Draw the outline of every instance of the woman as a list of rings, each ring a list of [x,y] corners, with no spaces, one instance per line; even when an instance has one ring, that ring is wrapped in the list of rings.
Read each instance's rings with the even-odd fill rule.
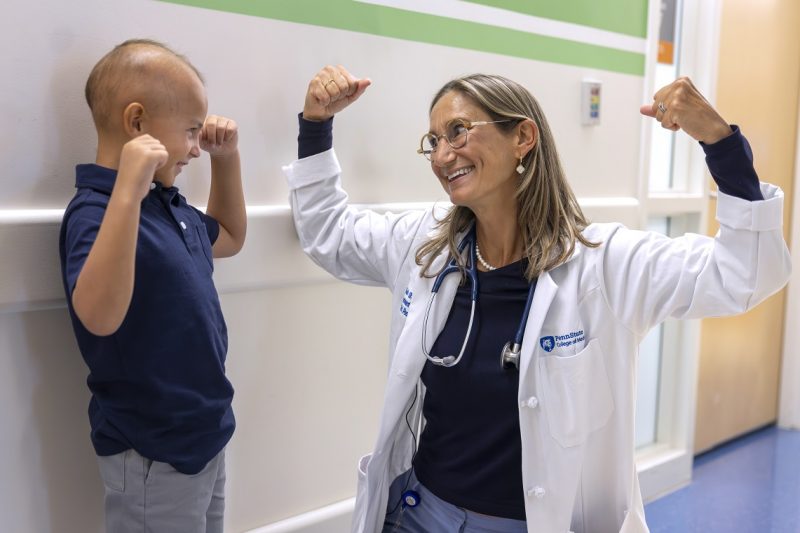
[[[668,317],[690,318],[743,312],[779,289],[787,280],[790,262],[781,231],[782,193],[776,187],[758,182],[746,140],[717,114],[686,78],[662,88],[642,112],[701,141],[720,191],[718,213],[722,229],[715,238],[693,235],[672,239],[611,224],[588,224],[565,179],[547,122],[534,98],[522,86],[499,76],[473,75],[451,81],[435,95],[430,110],[430,128],[419,147],[454,206],[384,215],[349,207],[339,179],[340,169],[332,149],[331,118],[364,93],[370,81],[356,78],[341,67],[328,66],[310,82],[300,123],[299,160],[284,168],[291,190],[291,202],[302,247],[319,265],[343,280],[388,287],[393,293],[389,373],[379,433],[374,453],[361,459],[353,531],[468,532],[472,531],[589,532],[647,532],[634,461],[635,360],[639,343],[650,328]]]

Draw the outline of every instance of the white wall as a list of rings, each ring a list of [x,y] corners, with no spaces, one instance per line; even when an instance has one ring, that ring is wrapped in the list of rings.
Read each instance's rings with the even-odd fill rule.
[[[636,223],[642,77],[495,55],[143,0],[59,2],[48,0],[32,3],[15,0],[5,5],[0,34],[0,111],[4,124],[0,131],[0,250],[0,453],[6,466],[0,480],[0,522],[9,533],[89,533],[102,530],[101,487],[88,436],[86,370],[76,348],[63,300],[58,271],[57,240],[59,213],[73,193],[74,164],[94,160],[94,134],[82,89],[91,66],[114,45],[130,37],[155,37],[187,55],[206,76],[211,112],[231,116],[239,122],[250,230],[244,251],[235,258],[217,263],[216,278],[230,332],[229,373],[236,390],[237,431],[228,449],[228,531],[244,531],[303,513],[354,496],[356,458],[370,449],[376,429],[386,367],[388,291],[344,285],[323,274],[299,252],[292,229],[280,167],[296,155],[296,119],[309,78],[325,63],[343,63],[357,75],[372,77],[373,85],[358,104],[335,119],[336,144],[353,200],[375,204],[444,199],[424,160],[414,153],[420,136],[428,128],[426,112],[430,97],[445,80],[472,71],[498,72],[524,83],[538,96],[553,127],[568,174],[591,217]],[[580,80],[586,76],[604,81],[603,124],[585,129],[579,121]],[[208,183],[208,159],[202,158],[189,167],[178,184],[193,203],[204,205]]]

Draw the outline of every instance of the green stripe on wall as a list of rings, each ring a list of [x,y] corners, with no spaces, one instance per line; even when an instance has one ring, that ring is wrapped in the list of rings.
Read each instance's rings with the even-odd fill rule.
[[[493,53],[516,57],[605,70],[642,76],[644,72],[644,54],[636,53],[485,25],[346,0],[161,0],[171,3],[352,31],[382,36]]]
[[[500,8],[519,13],[565,22],[572,23],[623,34],[644,38],[647,32],[648,0],[535,0],[531,1],[509,0],[465,0],[472,3]]]

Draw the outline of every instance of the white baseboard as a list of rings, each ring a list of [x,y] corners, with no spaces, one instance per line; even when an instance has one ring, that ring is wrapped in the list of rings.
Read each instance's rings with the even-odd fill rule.
[[[334,504],[252,530],[245,533],[346,533],[350,531],[351,516],[354,508],[355,498],[351,498]]]
[[[642,497],[645,504],[649,503],[665,495],[675,491],[689,484],[691,480],[693,457],[691,451],[683,449],[679,450],[657,447],[655,450],[638,452],[636,460]]]

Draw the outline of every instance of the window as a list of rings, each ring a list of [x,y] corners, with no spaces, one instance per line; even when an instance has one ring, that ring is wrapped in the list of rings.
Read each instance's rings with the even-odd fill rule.
[[[699,324],[691,321],[668,320],[648,334],[640,346],[636,415],[637,463],[645,502],[690,482],[693,446]],[[642,130],[642,179],[640,185],[641,227],[675,237],[688,232],[698,232],[704,227],[707,208],[707,173],[702,152],[696,142],[682,133],[675,134],[651,120]],[[661,0],[650,5],[648,31],[649,38],[643,102],[649,102],[656,91],[680,76],[688,76],[707,98],[713,102],[720,0]]]

